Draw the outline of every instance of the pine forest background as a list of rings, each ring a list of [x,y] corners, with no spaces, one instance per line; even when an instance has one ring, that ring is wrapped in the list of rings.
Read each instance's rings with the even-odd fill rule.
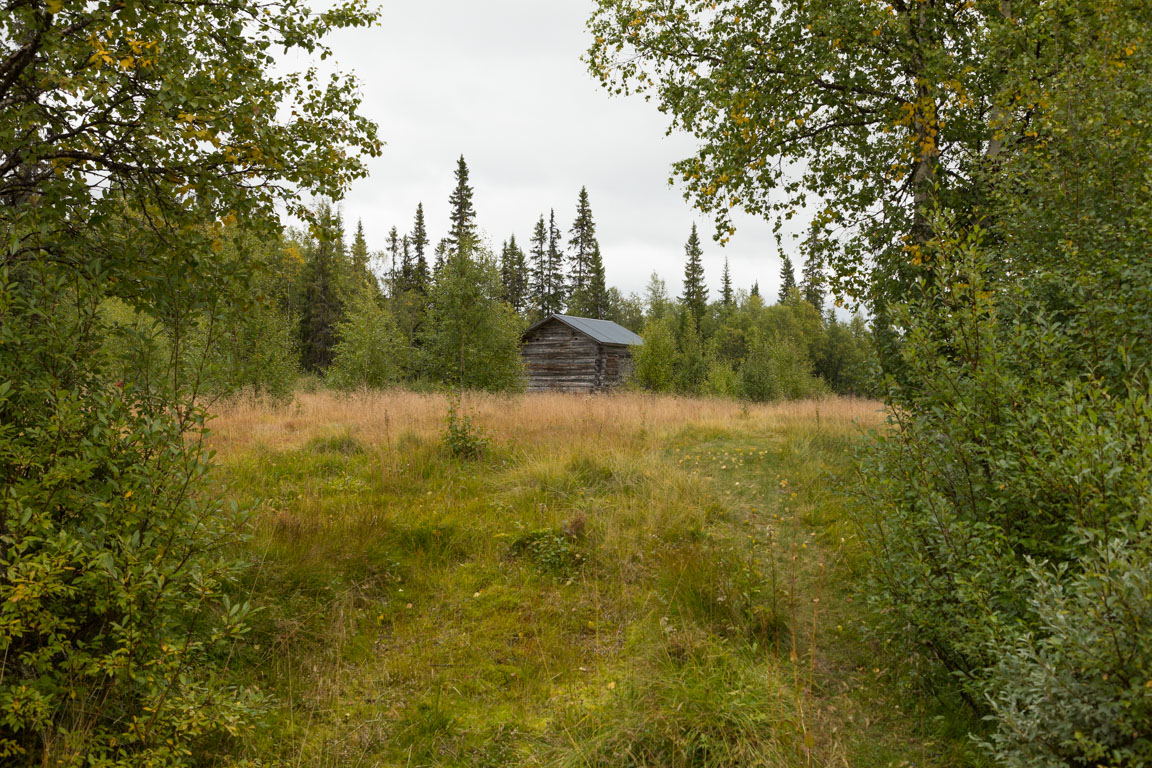
[[[747,289],[734,288],[725,263],[719,296],[709,297],[702,263],[703,249],[694,224],[687,238],[682,294],[671,297],[665,281],[654,272],[643,295],[625,295],[607,284],[589,193],[580,189],[571,226],[562,230],[554,209],[539,218],[525,247],[512,234],[497,250],[479,239],[468,166],[459,158],[446,235],[433,243],[422,203],[417,204],[408,232],[393,227],[383,249],[370,249],[360,225],[350,228],[334,205],[322,201],[311,210],[315,224],[251,246],[263,251],[265,269],[257,279],[256,305],[217,321],[209,331],[206,320],[196,324],[189,355],[202,358],[204,391],[212,396],[288,397],[301,378],[338,389],[460,387],[502,392],[523,389],[518,344],[521,332],[538,319],[557,313],[614,321],[644,336],[647,345],[635,350],[636,370],[631,385],[654,392],[735,397],[761,402],[831,393],[863,395],[877,390],[869,327],[860,315],[845,323],[837,318],[819,262],[807,264],[798,284],[791,261],[784,261],[780,294],[765,301],[756,283]],[[152,322],[146,330],[157,366],[163,366],[173,330]],[[110,320],[130,327],[144,321],[113,301],[104,308]],[[125,377],[141,375],[131,370],[138,348],[109,351],[125,360]]]

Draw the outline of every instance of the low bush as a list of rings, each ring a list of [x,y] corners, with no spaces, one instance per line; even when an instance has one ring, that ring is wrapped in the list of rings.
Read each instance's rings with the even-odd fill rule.
[[[352,390],[366,388],[383,388],[396,384],[408,370],[410,353],[409,346],[392,314],[382,307],[374,295],[363,290],[350,305],[346,319],[337,325],[339,341],[335,346],[333,362],[326,375],[326,381],[337,390]]]
[[[469,415],[460,413],[460,400],[450,400],[442,438],[442,442],[446,450],[451,456],[461,459],[477,459],[484,455],[491,443],[490,438],[478,427],[473,422]]]
[[[1012,768],[1059,768],[1072,764],[1135,766],[1152,764],[1152,561],[1148,545],[1100,544],[1070,579],[1067,567],[1032,567],[1028,606],[1036,618],[1034,628],[1023,635],[994,668],[987,686],[988,702],[1000,726],[983,744],[998,764]]]
[[[514,540],[509,548],[509,556],[527,558],[544,572],[561,580],[572,579],[587,562],[587,557],[579,550],[577,533],[549,528],[524,531]]]
[[[753,402],[765,402],[779,400],[795,400],[818,396],[826,393],[827,389],[823,382],[812,373],[812,363],[805,349],[788,337],[774,335],[763,337],[755,335],[747,356],[739,370],[740,394]]]

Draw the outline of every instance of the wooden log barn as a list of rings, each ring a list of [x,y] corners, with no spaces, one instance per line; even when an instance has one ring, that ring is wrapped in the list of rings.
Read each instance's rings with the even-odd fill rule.
[[[534,324],[524,332],[522,340],[522,356],[526,373],[528,391],[604,392],[623,385],[632,373],[631,347],[643,344],[641,337],[616,323],[609,321],[554,314]]]

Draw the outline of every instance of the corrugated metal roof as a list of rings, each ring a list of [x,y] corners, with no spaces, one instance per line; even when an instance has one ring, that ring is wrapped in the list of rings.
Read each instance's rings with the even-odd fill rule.
[[[590,337],[601,344],[625,345],[642,345],[643,341],[640,336],[612,321],[593,319],[558,314],[554,314],[533,325],[528,331],[533,330],[552,319],[556,319]]]

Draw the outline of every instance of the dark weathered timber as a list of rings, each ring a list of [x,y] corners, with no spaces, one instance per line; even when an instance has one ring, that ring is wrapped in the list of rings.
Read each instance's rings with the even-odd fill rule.
[[[527,376],[527,390],[535,391],[604,392],[621,386],[629,377],[632,369],[631,348],[627,345],[602,343],[568,324],[555,315],[529,329],[523,337],[522,356]]]

